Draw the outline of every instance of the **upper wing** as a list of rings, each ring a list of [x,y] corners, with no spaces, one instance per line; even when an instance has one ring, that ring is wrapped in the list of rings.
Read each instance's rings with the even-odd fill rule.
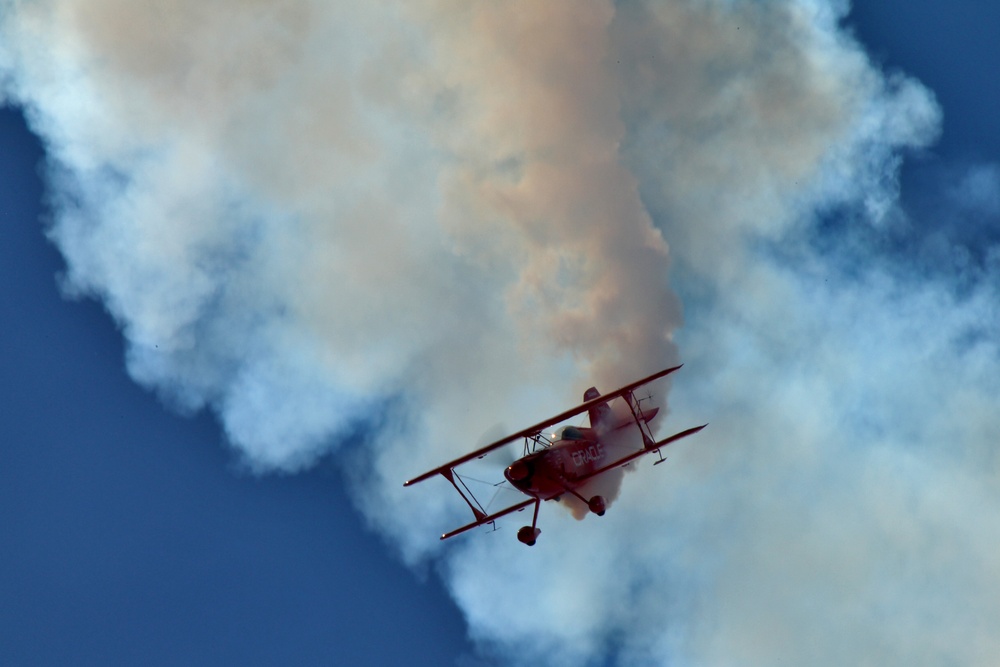
[[[569,419],[586,411],[602,403],[624,395],[643,385],[663,377],[679,369],[683,365],[679,365],[664,370],[620,388],[613,392],[602,395],[544,421],[510,435],[436,468],[405,482],[403,486],[408,486],[425,480],[437,474],[441,474],[471,460],[481,457],[494,450],[521,438],[533,436],[541,433],[543,429]]]

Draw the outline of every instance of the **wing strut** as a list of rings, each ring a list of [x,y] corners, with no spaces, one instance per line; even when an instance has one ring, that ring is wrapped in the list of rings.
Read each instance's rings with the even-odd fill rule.
[[[482,521],[482,519],[486,517],[486,513],[479,502],[461,477],[456,474],[452,468],[440,472],[454,487],[459,494],[466,502],[470,507],[478,521]],[[465,490],[465,492],[459,487],[455,480],[457,476]]]
[[[477,516],[477,520],[442,535],[440,539],[444,540],[481,525],[491,524],[497,519],[508,514],[521,510],[533,503],[536,503],[536,509],[535,516],[537,520],[537,505],[539,502],[537,498],[531,498],[522,502],[506,508],[490,515]]]

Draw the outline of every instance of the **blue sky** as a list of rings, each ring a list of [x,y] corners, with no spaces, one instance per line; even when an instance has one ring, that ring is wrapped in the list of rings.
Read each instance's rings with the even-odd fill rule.
[[[627,532],[615,532],[625,522],[674,521],[677,536],[662,562],[672,572],[650,585],[665,587],[674,603],[666,604],[663,644],[637,645],[625,630],[615,629],[610,639],[595,640],[590,657],[605,664],[639,664],[666,655],[678,664],[719,663],[742,656],[750,664],[765,664],[776,655],[803,656],[763,646],[758,658],[742,652],[741,632],[750,632],[720,612],[713,618],[717,628],[733,628],[725,637],[706,637],[707,621],[691,612],[711,608],[713,594],[732,603],[731,571],[725,567],[727,534],[735,545],[760,546],[739,536],[753,527],[781,539],[791,529],[759,524],[759,515],[733,527],[725,516],[740,502],[737,491],[754,492],[751,481],[759,469],[734,469],[732,456],[676,457],[692,471],[668,470],[690,497],[667,496],[676,502],[652,517],[622,511],[618,524],[566,523],[550,518],[551,526],[543,524],[550,551],[508,554],[496,537],[512,538],[512,530],[492,536],[470,535],[444,553],[425,543],[460,514],[442,508],[440,496],[423,494],[422,490],[381,490],[386,480],[402,480],[436,462],[447,449],[413,447],[412,460],[406,447],[383,450],[388,453],[370,458],[363,453],[372,444],[357,434],[358,425],[378,421],[369,415],[390,410],[393,386],[369,380],[333,382],[333,389],[301,369],[302,359],[287,360],[292,386],[273,380],[283,371],[268,371],[273,360],[265,356],[257,360],[265,372],[253,381],[274,383],[291,398],[275,406],[275,421],[302,447],[289,454],[248,430],[239,416],[259,409],[253,390],[218,398],[205,375],[224,375],[232,357],[220,353],[207,364],[199,355],[162,358],[148,341],[170,339],[140,314],[145,303],[123,290],[108,299],[120,322],[129,321],[130,347],[100,301],[87,297],[67,300],[59,290],[66,276],[65,259],[44,234],[52,219],[53,183],[65,184],[62,180],[45,181],[43,146],[31,135],[16,104],[0,115],[0,210],[3,214],[0,266],[3,276],[0,369],[3,413],[0,458],[0,660],[5,664],[398,664],[408,660],[421,664],[475,664],[508,658],[512,638],[529,636],[553,656],[580,639],[565,627],[575,622],[558,603],[572,591],[572,576],[581,572],[596,579],[609,578],[588,572],[571,556],[590,548],[589,540],[630,539]],[[974,306],[955,316],[973,323],[957,332],[996,341],[996,304],[978,305],[976,285],[991,278],[988,249],[995,245],[1000,227],[1000,204],[993,203],[1000,177],[1000,137],[995,124],[1000,115],[1000,94],[990,76],[1000,62],[1000,51],[991,35],[1000,23],[1000,9],[969,1],[942,8],[938,2],[878,2],[856,7],[846,21],[884,73],[902,72],[922,83],[936,98],[943,115],[940,138],[927,148],[895,148],[891,154],[903,156],[899,201],[885,225],[870,227],[853,223],[860,199],[835,202],[833,220],[792,228],[761,234],[792,257],[786,261],[805,276],[791,288],[776,282],[775,301],[801,290],[827,299],[819,284],[834,279],[846,286],[829,297],[833,312],[866,313],[875,306],[851,301],[853,294],[873,289],[864,267],[876,265],[897,278],[896,293],[931,294],[902,309],[905,314],[931,307],[924,303],[940,297],[926,285],[947,285],[943,292],[958,294],[956,303]],[[715,412],[728,408],[735,414],[760,397],[739,394],[747,387],[737,382],[725,400],[710,396],[726,379],[726,366],[740,370],[756,368],[756,358],[770,354],[767,344],[749,345],[737,327],[728,330],[724,324],[741,321],[729,310],[730,319],[709,320],[718,310],[698,302],[707,289],[702,274],[726,267],[692,268],[679,249],[710,253],[700,239],[667,219],[677,211],[657,203],[648,180],[636,179],[653,216],[674,252],[673,278],[691,325],[676,332],[680,358],[688,364],[685,370],[722,379],[717,381],[678,380],[670,399],[678,419],[698,418],[721,425],[722,440],[729,434],[726,415]],[[848,436],[862,434],[855,447],[883,441],[878,428],[892,432],[900,413],[897,404],[883,397],[883,391],[902,391],[873,377],[862,377],[842,390],[850,395],[856,385],[860,404],[870,399],[873,409],[854,404],[852,413],[881,426],[866,430],[836,420],[848,412],[820,413],[819,418]],[[474,328],[477,343],[469,348],[474,361],[440,371],[443,378],[460,385],[467,380],[457,371],[475,367],[502,379],[505,386],[522,371],[532,392],[544,391],[555,376],[509,367],[507,348],[499,348],[496,362],[483,357],[494,339]],[[961,466],[929,445],[918,445],[904,451],[890,444],[885,451],[903,477],[926,481],[936,489],[934,476],[965,475]],[[875,529],[830,522],[823,503],[810,515],[818,527],[798,531],[808,537],[803,544],[773,543],[773,549],[804,552],[802,563],[815,563],[808,545],[857,536],[860,552],[881,542],[860,537]],[[908,599],[896,590],[954,563],[953,555],[936,553],[931,543],[926,561],[918,554],[903,560],[904,573],[883,588],[871,606],[883,604],[887,614]],[[508,321],[491,319],[496,296],[489,288],[479,293],[471,283],[446,303],[466,316],[454,318],[454,328],[471,327],[470,319],[505,334]],[[485,422],[460,414],[455,422],[422,427],[421,437],[475,433],[520,414],[542,417],[524,408],[529,399],[497,399],[505,413]],[[978,562],[970,566],[972,583],[949,580],[944,592],[929,588],[915,593],[917,610],[948,609],[954,595],[962,604],[964,586],[990,580],[990,568]],[[297,191],[294,177],[269,172],[255,175],[273,185],[272,202],[295,201],[305,221],[313,209],[331,213],[315,200],[327,185],[308,192]],[[957,502],[959,511],[980,496],[957,496],[949,485],[936,497],[910,499],[915,515],[935,527]],[[495,603],[489,587],[508,580],[514,588],[528,585],[527,595],[536,592],[527,583],[542,575],[551,576],[562,587],[544,591],[536,605],[511,603],[497,587]],[[380,355],[375,366],[411,363],[436,347],[411,348],[405,340],[387,339],[386,348],[349,347]],[[411,193],[398,178],[373,168],[355,176],[395,185],[400,202],[418,201],[425,177],[415,174]],[[506,269],[480,247],[484,239],[454,225],[454,242],[502,274]],[[313,423],[294,410],[301,395],[315,401],[319,411],[333,404],[346,406],[332,423]],[[799,409],[793,389],[783,394],[780,386],[787,376],[762,379],[771,412],[776,402],[787,401],[788,411]],[[520,285],[532,303],[577,299],[576,293],[566,289],[552,294],[523,278]],[[617,600],[595,614],[583,614],[578,624],[586,628],[588,622],[614,624],[628,615]],[[406,171],[409,155],[423,156],[422,139],[399,140],[400,156],[385,172]],[[970,391],[953,405],[957,410],[990,410],[996,401],[987,394]],[[829,477],[842,476],[842,485],[830,481],[830,499],[859,488],[850,477],[864,471],[836,468]],[[390,299],[386,306],[397,309],[416,337],[424,335],[425,320]],[[879,323],[872,317],[869,330],[895,337],[909,330],[901,318]],[[585,385],[553,388],[542,404],[560,406]],[[242,213],[229,192],[205,204],[209,211]],[[731,488],[734,497],[723,501],[696,496],[699,479],[712,489]],[[314,325],[345,345],[355,345],[335,323],[321,317]],[[406,414],[392,414],[383,428],[406,441]],[[51,134],[83,132],[82,126],[48,120],[43,125]],[[791,484],[782,487],[787,503],[804,502],[810,493]],[[338,173],[345,166],[317,151],[315,168]],[[392,117],[372,121],[374,134],[396,136]],[[803,235],[824,261],[816,263],[816,254],[803,253],[787,239]],[[100,280],[82,274],[75,288],[100,293]],[[807,577],[791,580],[821,599],[824,590]],[[385,257],[401,265],[417,261],[403,247]],[[224,344],[212,341],[213,320],[199,323],[213,353]],[[456,206],[458,211],[481,210],[487,200],[471,198]],[[632,480],[637,495],[650,488],[649,470]],[[476,571],[480,563],[492,563],[491,558],[503,558],[503,568],[491,573]],[[764,310],[776,308],[767,294],[747,300]],[[991,503],[994,493],[988,483],[979,481],[971,485]],[[576,341],[574,351],[606,351],[602,345]],[[760,600],[766,600],[771,574],[760,573]],[[718,553],[685,553],[685,546],[703,549],[707,543],[718,546]],[[674,319],[635,320],[656,327],[674,326]],[[965,536],[960,525],[954,533],[926,530],[930,537]],[[933,363],[926,373],[902,378],[934,382]],[[340,201],[352,200],[353,190],[330,188]],[[946,640],[939,656],[967,661],[969,654],[949,654]],[[830,382],[831,405],[840,405],[836,378]],[[477,101],[489,109],[501,103],[486,93]],[[885,509],[899,498],[894,496],[865,507]],[[333,366],[346,378],[354,368],[353,362]],[[794,595],[785,591],[774,607],[789,606]],[[442,249],[435,246],[416,258],[439,257]],[[228,307],[242,325],[244,312],[237,304]],[[251,347],[262,339],[225,338]],[[576,367],[565,376],[582,381],[586,374]],[[446,270],[463,276],[464,265],[457,261]],[[474,302],[483,294],[492,299],[480,311]],[[452,405],[447,395],[426,410]],[[749,455],[768,455],[768,449],[747,447]],[[709,355],[713,347],[727,352],[714,362]],[[835,640],[842,642],[854,626],[847,624]],[[970,445],[968,457],[990,459]],[[205,212],[193,204],[187,211],[196,219]],[[369,213],[376,205],[362,200],[358,209]],[[810,457],[807,449],[795,459],[805,466]],[[487,139],[501,144],[507,137],[489,133]],[[442,144],[460,153],[467,148],[446,141]],[[669,349],[652,355],[654,362],[673,353]],[[704,520],[691,519],[700,506],[705,508]],[[361,318],[357,330],[366,331],[371,322]],[[151,167],[137,159],[136,174]],[[858,645],[882,645],[866,636]],[[308,350],[312,340],[291,339]],[[460,71],[453,82],[457,86],[467,83]],[[605,373],[600,361],[585,367]],[[953,330],[941,325],[942,337],[953,336]],[[926,326],[927,318],[914,317],[915,326]],[[990,438],[989,419],[983,419],[986,440]],[[203,166],[193,159],[191,169],[196,175]],[[394,281],[375,271],[371,279]],[[639,592],[630,602],[638,607],[643,599]],[[59,198],[74,192],[60,185]],[[434,169],[439,156],[422,163]],[[433,340],[438,330],[428,327],[426,336]],[[704,342],[705,333],[716,335],[719,340]],[[195,416],[178,415],[204,406]],[[848,572],[840,582],[857,583]],[[474,415],[491,411],[490,401]],[[941,474],[930,464],[944,461]],[[162,363],[175,364],[161,376]],[[929,433],[938,433],[936,423],[926,426]],[[116,261],[113,257],[105,271],[110,275]],[[226,442],[244,442],[238,451]],[[834,611],[830,620],[847,622]],[[688,236],[674,240],[671,230]],[[913,490],[908,485],[898,497],[904,497]],[[479,643],[468,639],[470,626]],[[817,384],[803,381],[803,386],[814,390]],[[795,526],[802,516],[793,516],[789,525]],[[358,298],[377,298],[365,291]],[[375,270],[365,264],[356,271]],[[717,567],[703,564],[718,559]],[[873,571],[885,565],[876,560]],[[180,329],[179,339],[191,332]],[[595,553],[596,564],[606,563]],[[974,579],[982,569],[985,579]],[[614,521],[613,507],[606,518]],[[276,467],[280,471],[256,474]],[[726,608],[741,609],[737,602]]]
[[[434,578],[404,569],[377,536],[366,530],[345,493],[340,473],[330,465],[293,476],[256,477],[237,470],[214,421],[207,414],[192,419],[176,416],[124,374],[122,338],[101,306],[91,300],[68,301],[60,296],[55,277],[64,269],[58,254],[41,232],[43,187],[38,177],[41,149],[15,110],[3,111],[3,285],[3,441],[0,492],[3,526],[0,660],[6,664],[394,664],[415,656],[434,664],[451,664],[467,651],[461,617]]]

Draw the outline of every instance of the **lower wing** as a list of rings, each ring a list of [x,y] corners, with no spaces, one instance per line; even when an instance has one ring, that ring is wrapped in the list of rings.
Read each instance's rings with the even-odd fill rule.
[[[700,431],[708,425],[706,424],[700,426],[691,428],[680,432],[662,440],[651,443],[642,449],[635,452],[621,459],[578,478],[577,481],[584,481],[614,468],[625,465],[642,456],[656,451],[663,447],[683,438],[694,434]]]

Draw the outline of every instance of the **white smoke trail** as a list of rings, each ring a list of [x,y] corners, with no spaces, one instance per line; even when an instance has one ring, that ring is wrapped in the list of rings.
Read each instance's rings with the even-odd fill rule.
[[[68,260],[67,287],[102,299],[125,331],[130,373],[183,410],[214,409],[244,460],[256,470],[297,470],[335,448],[362,421],[378,430],[360,456],[374,471],[358,488],[359,506],[410,562],[436,558],[483,651],[512,664],[864,664],[987,664],[998,650],[992,632],[1000,612],[991,595],[1000,572],[992,547],[999,530],[995,456],[996,342],[969,334],[996,321],[995,292],[980,285],[959,300],[949,283],[906,279],[877,265],[846,281],[835,257],[820,255],[811,244],[816,220],[842,210],[876,232],[906,224],[894,201],[899,154],[932,139],[940,119],[930,94],[910,79],[882,75],[840,25],[847,5],[825,0],[511,3],[134,2],[53,0],[3,5],[0,55],[7,96],[26,106],[52,157],[58,212],[51,234]],[[460,453],[497,419],[529,423],[574,402],[591,382],[606,389],[673,362],[681,308],[667,284],[667,238],[689,321],[678,334],[687,364],[671,407],[680,426],[712,421],[696,442],[679,445],[669,465],[633,474],[609,516],[578,523],[546,506],[540,545],[527,551],[506,531],[438,546],[439,532],[468,518],[444,484],[402,489],[401,480]]]

